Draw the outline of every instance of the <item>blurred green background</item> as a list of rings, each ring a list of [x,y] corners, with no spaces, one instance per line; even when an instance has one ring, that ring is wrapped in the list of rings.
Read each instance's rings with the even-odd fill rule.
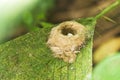
[[[23,34],[27,32],[27,31],[31,31],[37,29],[36,27],[40,20],[41,21],[45,21],[46,19],[46,15],[48,10],[52,7],[53,7],[54,2],[52,1],[54,0],[10,0],[12,1],[6,0],[1,0],[0,3],[0,11],[1,9],[0,16],[0,43],[4,42],[11,39],[11,38],[15,36],[19,36],[19,33]]]

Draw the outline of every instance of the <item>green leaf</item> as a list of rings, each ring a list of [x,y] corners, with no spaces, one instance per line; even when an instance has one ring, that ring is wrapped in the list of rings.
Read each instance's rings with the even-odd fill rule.
[[[84,48],[81,48],[80,52],[77,56],[77,60],[74,63],[70,64],[66,63],[62,60],[57,58],[54,58],[51,51],[46,44],[47,38],[52,27],[47,27],[49,28],[43,28],[39,30],[28,33],[25,35],[10,41],[4,44],[0,45],[0,79],[7,80],[90,80],[91,76],[92,68],[92,43],[93,37],[92,37],[88,39],[83,47]],[[93,29],[94,31],[94,26]]]
[[[44,28],[49,28],[54,26],[54,24],[46,22],[42,22],[42,21],[38,23]]]
[[[120,78],[120,53],[117,54],[112,56],[111,56],[107,58],[100,63],[96,66],[93,72],[93,80],[119,80]]]

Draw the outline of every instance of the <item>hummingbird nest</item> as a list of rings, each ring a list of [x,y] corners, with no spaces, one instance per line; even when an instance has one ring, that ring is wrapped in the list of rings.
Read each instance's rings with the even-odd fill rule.
[[[52,29],[49,36],[47,43],[48,47],[49,46],[53,53],[53,56],[64,60],[65,62],[72,63],[76,60],[76,53],[78,53],[79,52],[81,47],[85,41],[85,35],[86,31],[84,26],[77,22],[73,21],[68,21],[64,22],[53,28]]]

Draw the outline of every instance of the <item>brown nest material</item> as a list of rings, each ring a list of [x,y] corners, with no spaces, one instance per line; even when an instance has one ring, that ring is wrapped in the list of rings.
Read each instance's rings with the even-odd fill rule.
[[[48,45],[53,52],[54,57],[56,57],[64,60],[65,62],[72,63],[76,60],[76,53],[78,53],[79,52],[82,45],[85,41],[85,35],[86,31],[84,26],[77,22],[73,21],[68,21],[64,22],[53,28],[50,33],[49,38],[47,42]]]

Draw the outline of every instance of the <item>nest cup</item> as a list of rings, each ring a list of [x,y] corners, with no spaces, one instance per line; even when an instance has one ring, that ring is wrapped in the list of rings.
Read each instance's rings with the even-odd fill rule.
[[[85,37],[86,33],[85,35],[86,32],[85,27],[81,24],[77,22],[73,21],[67,21],[65,22],[64,22],[53,28],[52,29],[49,36],[47,43],[51,50],[52,50],[54,57],[56,57],[64,60],[65,62],[72,63],[76,60],[76,53],[78,53],[79,52],[81,47],[85,41]]]

